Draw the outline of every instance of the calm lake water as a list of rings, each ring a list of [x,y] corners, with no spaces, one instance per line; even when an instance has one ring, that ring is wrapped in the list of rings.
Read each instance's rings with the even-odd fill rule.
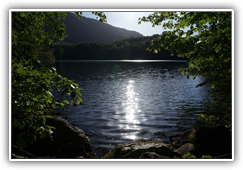
[[[74,125],[83,130],[90,140],[90,143],[93,149],[97,154],[96,157],[101,157],[117,144],[131,141],[135,139],[144,138],[163,138],[165,134],[174,134],[187,129],[191,127],[191,124],[195,119],[200,110],[192,111],[202,106],[201,101],[207,97],[206,87],[195,88],[196,85],[203,82],[203,78],[199,77],[194,80],[191,78],[188,80],[185,75],[178,72],[178,68],[183,68],[188,65],[184,62],[167,62],[163,61],[149,62],[112,61],[106,62],[92,61],[56,61],[57,72],[66,77],[76,82],[83,90],[81,91],[82,95],[83,104],[76,107],[68,107],[66,111],[62,112],[61,116]],[[64,96],[63,99],[69,99],[68,96]],[[55,93],[56,99],[60,96]]]

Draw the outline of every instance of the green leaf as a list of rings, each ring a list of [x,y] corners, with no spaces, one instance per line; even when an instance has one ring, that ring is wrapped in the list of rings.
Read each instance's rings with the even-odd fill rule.
[[[64,103],[60,103],[59,101],[58,106],[60,107],[64,107]]]
[[[78,99],[76,103],[79,104],[83,101],[82,100],[80,97],[77,97]]]
[[[188,154],[185,154],[181,157],[184,158],[196,158],[196,156],[190,153],[186,153]]]
[[[200,158],[212,158],[212,156],[208,155],[204,155]]]
[[[189,68],[190,67],[194,68],[196,66],[194,64],[190,62],[189,64]]]
[[[33,98],[33,101],[40,101],[36,98]]]
[[[179,69],[179,72],[184,73],[185,73],[184,69]]]
[[[45,133],[44,132],[40,132],[40,137],[42,140],[45,136]]]
[[[25,17],[25,12],[20,12],[20,16],[22,17]]]
[[[181,28],[182,27],[185,27],[185,20],[182,20],[180,23]]]
[[[22,121],[21,121],[19,123],[18,121],[18,126],[21,130],[22,129],[24,128],[24,124],[26,124]]]
[[[39,95],[42,93],[43,88],[40,86],[36,88],[36,92],[38,96]]]
[[[22,72],[23,74],[23,68],[18,68],[17,71],[17,73],[21,74]]]
[[[71,83],[76,87],[78,87],[78,84],[76,83]]]
[[[32,82],[33,78],[27,78],[26,81],[28,82]]]
[[[13,127],[17,127],[18,126],[18,122],[16,118],[14,118],[13,121]]]
[[[61,99],[64,95],[65,93],[65,90],[63,90],[60,95]]]
[[[75,91],[77,95],[81,96],[80,90],[77,88],[76,87]]]
[[[52,97],[53,96],[51,92],[50,91],[46,91],[46,93],[48,97]]]
[[[176,29],[180,29],[181,27],[182,26],[178,25],[177,24]]]
[[[213,57],[211,55],[208,59],[208,61],[213,61]]]
[[[64,100],[63,103],[68,104],[70,103],[66,100]]]
[[[77,93],[73,92],[69,95],[74,99],[76,98],[76,94]]]

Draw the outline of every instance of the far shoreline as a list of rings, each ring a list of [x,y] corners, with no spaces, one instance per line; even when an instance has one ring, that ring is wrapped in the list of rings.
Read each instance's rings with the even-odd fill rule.
[[[157,63],[162,62],[160,63],[166,62],[164,63],[169,62],[178,62],[185,63],[188,61],[186,60],[55,60],[55,62],[112,62],[110,63],[115,62],[122,62],[127,63],[125,62],[138,63],[147,63],[145,62],[150,63],[155,63],[153,62]]]

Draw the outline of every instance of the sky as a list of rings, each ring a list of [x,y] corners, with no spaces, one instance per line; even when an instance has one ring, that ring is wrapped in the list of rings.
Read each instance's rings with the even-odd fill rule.
[[[152,27],[152,24],[148,22],[143,22],[140,24],[138,24],[138,19],[139,17],[148,16],[148,15],[154,13],[152,12],[104,12],[107,18],[107,23],[113,26],[123,28],[129,30],[136,31],[140,33],[144,36],[151,36],[155,34],[161,34],[163,31],[162,26],[158,26]],[[94,14],[93,16],[91,12],[83,12],[82,15],[88,18],[92,18],[96,19],[96,17]]]

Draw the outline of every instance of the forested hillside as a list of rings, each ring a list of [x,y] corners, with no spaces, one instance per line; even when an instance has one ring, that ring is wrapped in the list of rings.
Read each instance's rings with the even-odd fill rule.
[[[122,28],[118,28],[113,26],[106,23],[99,22],[98,20],[87,18],[82,16],[79,20],[75,15],[75,14],[70,13],[63,19],[62,20],[66,26],[66,30],[68,37],[64,38],[64,42],[71,43],[91,42],[110,43],[121,39],[133,37],[142,37],[143,35],[135,31],[130,31]]]
[[[95,42],[88,43],[88,42],[74,44],[62,43],[54,46],[54,54],[57,60],[182,60],[185,58],[179,58],[176,56],[171,56],[167,50],[162,50],[157,53],[150,52],[146,49],[151,45],[151,41],[159,35],[154,35],[154,36],[131,38],[124,39],[108,44],[101,43]]]

